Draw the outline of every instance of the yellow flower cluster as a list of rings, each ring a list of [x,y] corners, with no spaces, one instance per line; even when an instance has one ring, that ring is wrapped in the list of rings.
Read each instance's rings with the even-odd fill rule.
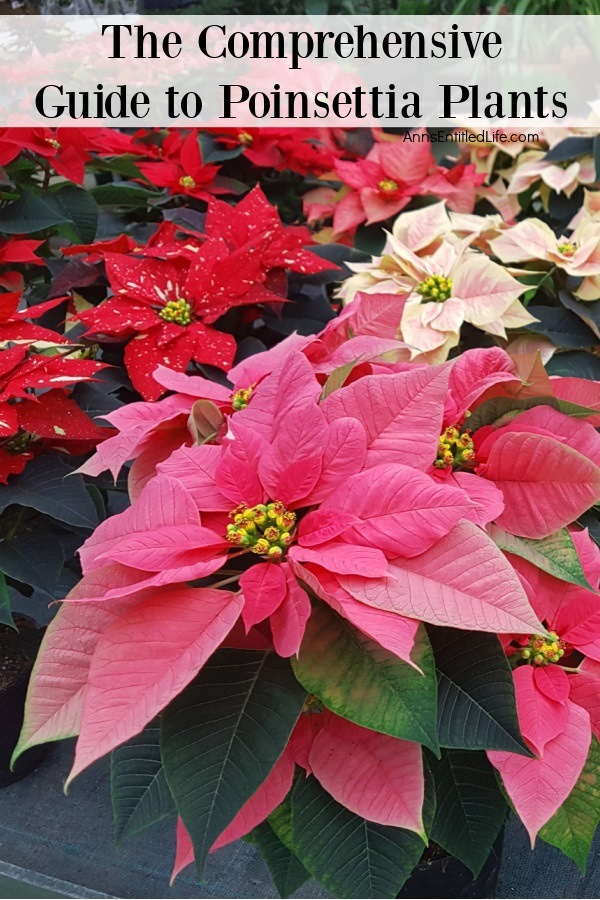
[[[451,277],[435,274],[427,278],[416,286],[416,291],[423,299],[438,302],[443,302],[451,297],[453,282]]]
[[[456,468],[465,465],[472,464],[475,459],[474,445],[469,431],[467,430],[461,433],[458,427],[452,426],[446,429],[439,439],[437,457],[433,464],[437,468],[444,469],[450,467]]]
[[[280,560],[293,539],[293,532],[296,522],[296,514],[287,510],[279,500],[249,508],[244,505],[239,506],[228,515],[233,521],[227,527],[227,540],[254,553],[275,561]]]
[[[182,326],[186,326],[190,324],[192,319],[192,308],[190,303],[182,298],[175,300],[171,300],[166,303],[163,309],[159,312],[159,316],[166,322],[178,324]]]

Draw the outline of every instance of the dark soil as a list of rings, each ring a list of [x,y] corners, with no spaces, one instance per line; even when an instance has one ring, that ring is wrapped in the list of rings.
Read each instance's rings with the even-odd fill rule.
[[[31,652],[32,647],[37,641],[37,634],[39,630],[35,622],[27,617],[15,615],[15,623],[19,629],[18,633],[13,629],[4,625],[0,625],[0,692],[6,691],[32,668],[33,660]]]

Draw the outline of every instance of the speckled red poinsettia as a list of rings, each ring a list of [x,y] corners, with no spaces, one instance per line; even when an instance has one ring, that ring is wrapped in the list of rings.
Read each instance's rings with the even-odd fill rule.
[[[88,327],[87,335],[108,338],[131,338],[125,350],[125,364],[135,387],[146,400],[156,400],[165,390],[152,375],[160,363],[182,372],[192,360],[226,369],[231,365],[236,347],[234,338],[210,326],[231,308],[243,305],[282,303],[285,299],[283,272],[287,270],[308,274],[332,268],[332,264],[303,249],[311,238],[305,227],[283,227],[276,208],[270,205],[258,186],[234,208],[222,201],[212,200],[207,211],[204,240],[181,238],[174,228],[165,231],[160,241],[128,253],[104,252],[107,276],[114,296],[78,316]]]
[[[66,354],[72,352],[72,347],[53,357],[32,353],[23,345],[0,350],[0,483],[7,483],[8,476],[22,471],[30,459],[47,448],[74,454],[87,452],[112,433],[112,429],[98,427],[67,394],[70,388],[78,382],[93,380],[94,375],[106,365],[89,359],[79,359]]]

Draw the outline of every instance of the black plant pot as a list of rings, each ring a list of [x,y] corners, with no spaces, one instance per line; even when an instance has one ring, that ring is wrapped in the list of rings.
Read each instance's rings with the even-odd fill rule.
[[[438,898],[442,900],[446,898],[494,898],[500,866],[503,834],[503,829],[495,841],[489,856],[478,877],[474,879],[471,871],[457,859],[449,855],[442,855],[437,858],[423,858],[419,863],[397,896],[404,899],[415,898],[422,900],[429,898]]]
[[[43,632],[33,620],[23,615],[17,614],[15,619],[19,632],[4,625],[0,625],[0,788],[7,786],[22,778],[36,768],[47,752],[46,744],[35,747],[25,752],[16,762],[14,771],[10,771],[10,761],[19,737],[23,722],[26,696],[33,663]]]

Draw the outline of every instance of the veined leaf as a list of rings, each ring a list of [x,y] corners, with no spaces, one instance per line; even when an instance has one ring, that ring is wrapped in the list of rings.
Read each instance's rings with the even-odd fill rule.
[[[168,783],[180,815],[193,843],[196,862],[201,877],[208,852],[215,841],[267,777],[285,747],[305,701],[306,694],[294,677],[288,660],[267,652],[220,650],[202,670],[194,682],[169,705],[162,716],[161,751]]]
[[[504,822],[508,807],[497,781],[494,770],[483,752],[445,750],[439,760],[430,757],[429,762],[434,777],[437,806],[431,834],[432,839],[471,869],[473,876],[477,877]]]
[[[493,635],[448,628],[431,628],[430,637],[435,657],[438,679],[438,736],[441,747],[472,750],[501,749],[531,757],[519,729],[513,680],[510,667],[499,640]]]
[[[547,573],[563,581],[593,590],[586,577],[571,535],[567,528],[563,528],[546,538],[539,539],[519,538],[493,524],[488,527],[488,533],[501,550],[520,556]]]
[[[298,857],[283,844],[267,820],[258,826],[244,839],[258,846],[262,857],[268,867],[280,897],[288,898],[311,877],[308,871]]]
[[[347,898],[387,898],[396,896],[420,858],[424,848],[422,839],[413,833],[402,829],[372,823],[346,809],[331,798],[314,777],[300,776],[292,792],[292,815],[294,851],[311,874],[335,896]]]
[[[150,725],[141,733],[114,751],[111,756],[111,795],[116,836],[118,841],[128,837],[161,820],[171,813],[175,813],[175,804],[168,787],[165,776],[159,747],[160,728],[156,725]]]
[[[474,431],[483,426],[497,423],[499,419],[539,406],[549,406],[567,415],[577,418],[587,418],[598,411],[566,400],[549,396],[541,396],[539,397],[519,398],[497,397],[485,401],[473,411],[469,421],[469,430]]]
[[[418,633],[411,657],[423,674],[371,640],[323,603],[314,606],[298,656],[291,661],[297,678],[307,691],[316,695],[330,710],[359,725],[402,739],[422,743],[437,754],[438,748],[435,725],[436,717],[436,688],[431,648],[423,626]]]
[[[593,735],[586,763],[578,780],[570,794],[548,823],[540,830],[539,835],[544,841],[558,848],[575,862],[584,875],[587,856],[597,827],[600,822],[600,743]]]

